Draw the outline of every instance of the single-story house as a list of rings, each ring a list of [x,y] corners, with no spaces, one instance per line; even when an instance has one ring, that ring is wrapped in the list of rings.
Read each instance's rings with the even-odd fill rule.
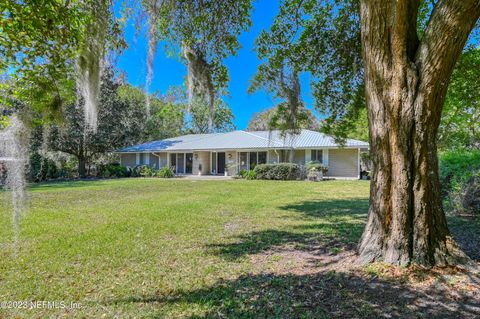
[[[347,177],[354,178],[360,176],[360,150],[369,147],[368,143],[362,141],[347,139],[345,145],[341,146],[337,145],[332,137],[310,130],[303,130],[298,134],[283,136],[280,131],[247,131],[239,130],[226,133],[198,134],[186,135],[132,146],[121,149],[116,152],[120,155],[122,165],[127,166],[147,165],[157,168],[161,168],[165,166],[173,167],[177,174],[228,175],[234,175],[243,169],[247,170],[253,169],[256,164],[289,162],[293,157],[293,162],[302,165],[312,160],[316,160],[328,166],[327,176],[336,177]],[[294,152],[292,157],[290,152]]]

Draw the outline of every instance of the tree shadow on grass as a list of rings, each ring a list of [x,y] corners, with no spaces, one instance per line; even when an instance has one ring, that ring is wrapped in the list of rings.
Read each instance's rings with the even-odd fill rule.
[[[365,220],[368,211],[369,199],[343,199],[341,200],[328,200],[306,201],[278,207],[283,210],[286,211],[299,213],[297,217],[301,219],[336,218],[340,220]]]
[[[361,235],[368,206],[368,200],[358,200],[308,201],[280,207],[283,211],[301,213],[292,217],[284,217],[303,220],[303,224],[290,226],[284,229],[268,229],[235,236],[235,242],[209,245],[207,250],[216,255],[220,255],[228,260],[234,260],[247,255],[251,255],[286,246],[291,249],[320,254],[330,251],[353,250]]]
[[[159,311],[156,318],[163,318],[162,308],[179,304],[188,309],[203,309],[203,311],[193,310],[182,316],[188,318],[478,318],[480,311],[478,296],[459,291],[455,297],[438,290],[438,284],[422,289],[415,289],[396,281],[389,281],[348,273],[327,272],[305,275],[286,275],[264,274],[242,276],[234,280],[217,282],[214,286],[190,291],[182,291],[168,295],[134,296],[129,298],[112,300],[111,304],[120,305],[126,303],[151,304],[158,306]]]
[[[220,280],[210,287],[146,295],[134,295],[128,298],[111,300],[110,304],[118,305],[134,303],[141,305],[150,305],[159,311],[152,317],[162,318],[176,312],[177,307],[181,308],[183,318],[476,318],[480,317],[480,296],[474,287],[469,289],[452,288],[452,283],[448,280],[455,280],[455,276],[439,277],[432,280],[423,280],[421,284],[411,284],[403,278],[379,279],[376,273],[370,274],[357,268],[344,271],[339,263],[329,267],[315,267],[305,272],[292,272],[284,268],[279,272],[259,264],[256,259],[251,273],[232,280]],[[353,250],[363,230],[368,204],[368,200],[306,202],[280,207],[285,211],[299,213],[295,216],[284,216],[301,222],[287,228],[262,230],[234,237],[233,243],[211,245],[207,248],[215,254],[232,261],[248,255],[266,255],[270,251],[278,251],[288,246],[287,256],[303,251],[307,256],[318,255],[325,256],[332,247]]]

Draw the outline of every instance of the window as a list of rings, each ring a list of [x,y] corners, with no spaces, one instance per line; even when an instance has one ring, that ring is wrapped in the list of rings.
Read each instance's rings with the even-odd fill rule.
[[[254,169],[256,165],[261,164],[266,164],[267,162],[267,152],[250,152],[249,154],[248,152],[249,158],[249,169],[252,170]],[[246,153],[240,153],[242,159],[242,154],[248,154]]]
[[[258,152],[258,159],[257,164],[266,164],[267,162],[267,152]]]
[[[250,157],[249,162],[250,166],[249,166],[251,170],[254,169],[257,164],[257,152],[250,152]]]
[[[317,161],[323,163],[323,151],[321,150],[312,150],[311,153],[311,160],[313,161]]]
[[[248,168],[247,161],[248,163],[248,153],[244,152],[240,152],[242,153],[239,153],[239,164],[240,170],[247,170]]]

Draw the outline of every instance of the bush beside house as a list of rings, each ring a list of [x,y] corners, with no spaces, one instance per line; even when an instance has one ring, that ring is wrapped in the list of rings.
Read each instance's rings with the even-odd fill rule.
[[[300,180],[305,179],[306,175],[305,171],[302,166],[297,164],[287,163],[281,163],[279,164],[263,164],[257,165],[254,169],[257,179],[272,180]]]

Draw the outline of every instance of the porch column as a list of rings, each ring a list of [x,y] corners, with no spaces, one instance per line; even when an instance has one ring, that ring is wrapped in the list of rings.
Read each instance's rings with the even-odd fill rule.
[[[328,149],[324,149],[323,152],[323,164],[327,166],[329,165],[329,151]]]
[[[140,165],[140,153],[136,153],[136,166]]]
[[[361,172],[360,167],[361,158],[360,154],[361,154],[360,148],[356,149],[358,150],[358,158],[357,163],[358,177],[360,180],[361,176]]]

